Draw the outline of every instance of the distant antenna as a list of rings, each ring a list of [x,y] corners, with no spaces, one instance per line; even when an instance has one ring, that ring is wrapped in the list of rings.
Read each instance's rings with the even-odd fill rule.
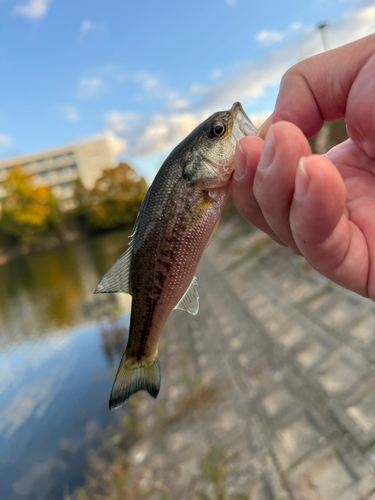
[[[329,23],[324,23],[322,24],[317,26],[317,29],[320,33],[323,47],[324,51],[326,51],[330,49],[328,39],[326,28],[329,26]]]

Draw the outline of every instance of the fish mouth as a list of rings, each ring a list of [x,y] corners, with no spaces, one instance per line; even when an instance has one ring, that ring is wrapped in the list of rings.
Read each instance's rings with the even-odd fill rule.
[[[230,110],[230,111],[234,120],[232,133],[236,141],[238,141],[246,136],[259,136],[259,131],[253,124],[246,114],[240,102],[235,102]]]

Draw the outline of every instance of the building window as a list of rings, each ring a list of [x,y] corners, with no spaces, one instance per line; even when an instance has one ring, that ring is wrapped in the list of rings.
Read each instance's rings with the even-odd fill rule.
[[[74,192],[74,184],[70,182],[65,182],[67,183],[63,183],[58,186],[59,187],[61,191],[61,195],[65,197],[68,196],[72,196]]]
[[[57,155],[52,158],[53,162],[58,165],[59,164],[61,163],[62,162],[60,161],[64,159],[64,155]]]

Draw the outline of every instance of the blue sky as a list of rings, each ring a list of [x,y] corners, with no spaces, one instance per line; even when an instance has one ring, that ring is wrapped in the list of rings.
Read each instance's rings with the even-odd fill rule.
[[[321,40],[315,27],[322,22],[330,22],[327,32],[330,44],[334,47],[373,32],[375,27],[375,2],[340,0],[265,0],[258,2],[243,0],[193,0],[181,2],[166,0],[84,0],[0,0],[0,96],[0,157],[37,151],[104,134],[122,139],[124,147],[123,158],[135,166],[150,181],[171,147],[211,112],[230,107],[234,101],[240,100],[248,113],[259,124],[271,111],[277,95],[279,81],[286,69],[300,60],[322,50]]]

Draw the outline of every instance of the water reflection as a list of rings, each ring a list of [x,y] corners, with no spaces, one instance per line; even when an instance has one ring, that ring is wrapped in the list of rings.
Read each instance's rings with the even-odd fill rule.
[[[20,258],[0,267],[0,348],[4,348],[27,340],[43,337],[61,329],[94,319],[99,319],[104,315],[129,310],[129,300],[128,296],[112,294],[93,295],[93,291],[100,278],[116,260],[121,252],[126,248],[128,234],[123,231],[105,235],[89,241],[81,241],[66,245],[47,251]]]
[[[48,251],[20,258],[0,268],[0,498],[16,500],[21,499],[60,499],[82,482],[88,453],[95,444],[100,428],[116,420],[119,414],[108,412],[107,404],[114,373],[125,345],[131,298],[122,294],[93,295],[93,291],[100,278],[126,248],[128,233],[122,231],[102,236],[89,241],[80,241]]]

